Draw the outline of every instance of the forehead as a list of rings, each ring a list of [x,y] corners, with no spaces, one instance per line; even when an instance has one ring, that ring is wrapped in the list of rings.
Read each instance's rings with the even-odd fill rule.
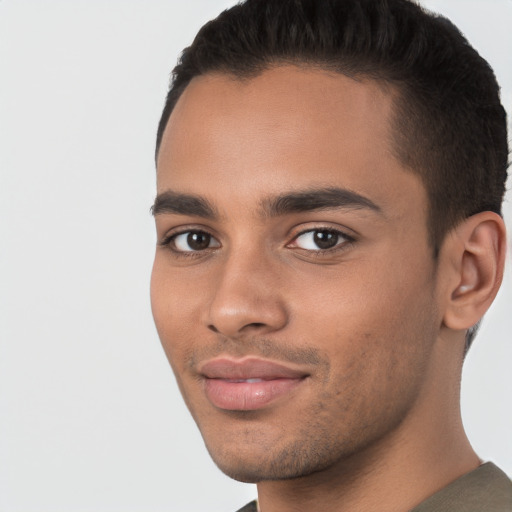
[[[163,137],[157,164],[158,191],[170,189],[210,196],[223,185],[236,189],[237,197],[249,202],[259,192],[271,195],[293,188],[341,186],[367,196],[382,197],[383,202],[394,202],[398,181],[417,181],[415,176],[405,170],[393,155],[390,122],[393,105],[393,91],[372,80],[356,80],[340,74],[317,69],[282,66],[272,68],[253,78],[241,80],[225,74],[211,74],[195,78],[184,91],[170,118]]]

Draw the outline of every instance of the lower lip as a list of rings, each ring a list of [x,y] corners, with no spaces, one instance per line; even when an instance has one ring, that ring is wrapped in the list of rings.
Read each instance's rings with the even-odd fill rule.
[[[244,411],[255,410],[263,408],[278,399],[288,394],[305,379],[299,378],[295,379],[287,378],[283,378],[253,382],[236,382],[220,379],[207,379],[205,381],[205,390],[207,397],[212,404],[220,409]]]

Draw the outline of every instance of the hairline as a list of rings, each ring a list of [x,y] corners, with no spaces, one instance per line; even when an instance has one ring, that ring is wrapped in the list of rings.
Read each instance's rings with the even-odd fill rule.
[[[406,90],[408,86],[401,80],[388,78],[385,73],[377,70],[360,71],[347,69],[350,64],[344,67],[344,62],[332,62],[320,59],[314,60],[286,58],[276,58],[263,63],[255,69],[248,70],[217,67],[194,75],[176,91],[176,96],[172,104],[168,105],[169,109],[166,113],[165,124],[158,139],[155,154],[155,161],[158,162],[158,157],[162,141],[173,112],[185,91],[193,81],[200,78],[220,76],[242,83],[252,80],[273,69],[290,66],[305,71],[319,71],[334,75],[341,75],[358,82],[370,81],[377,85],[384,93],[388,94],[391,100],[391,112],[388,120],[390,129],[389,146],[390,152],[405,169],[417,175],[426,191],[429,209],[427,213],[427,224],[429,243],[432,249],[433,260],[437,261],[441,246],[448,232],[444,232],[440,238],[433,223],[431,203],[431,193],[425,177],[425,169],[421,169],[408,163],[400,150],[404,144],[407,145],[407,135],[400,129],[398,121],[400,112],[409,101]],[[419,99],[414,98],[412,104],[418,108]]]

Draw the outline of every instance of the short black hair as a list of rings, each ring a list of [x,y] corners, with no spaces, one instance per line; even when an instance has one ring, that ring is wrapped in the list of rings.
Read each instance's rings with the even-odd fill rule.
[[[448,19],[427,11],[411,0],[246,0],[225,11],[201,28],[191,46],[184,50],[172,74],[171,84],[157,133],[156,155],[173,108],[184,90],[194,77],[210,73],[225,73],[240,79],[251,78],[274,66],[293,64],[330,70],[358,79],[371,79],[391,85],[397,92],[392,121],[395,154],[406,167],[420,176],[426,188],[429,200],[428,225],[431,245],[436,258],[446,233],[463,219],[482,211],[492,211],[500,214],[507,178],[508,154],[506,114],[500,102],[499,87],[491,67],[470,45],[457,28]]]

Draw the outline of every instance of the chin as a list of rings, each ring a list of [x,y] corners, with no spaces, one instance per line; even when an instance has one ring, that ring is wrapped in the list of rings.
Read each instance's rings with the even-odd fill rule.
[[[214,461],[222,472],[232,479],[245,483],[259,483],[265,481],[272,481],[299,478],[308,474],[298,468],[293,469],[280,464],[272,465],[274,467],[269,467],[258,462],[249,464],[239,459],[236,463],[231,461],[228,462],[224,461],[220,461]]]
[[[304,477],[326,469],[336,463],[336,458],[328,448],[323,446],[318,450],[305,449],[304,443],[296,441],[285,447],[269,449],[265,446],[253,447],[246,446],[242,448],[235,443],[227,447],[213,447],[206,445],[211,457],[220,470],[232,479],[246,483],[257,483],[265,481],[287,480]]]

